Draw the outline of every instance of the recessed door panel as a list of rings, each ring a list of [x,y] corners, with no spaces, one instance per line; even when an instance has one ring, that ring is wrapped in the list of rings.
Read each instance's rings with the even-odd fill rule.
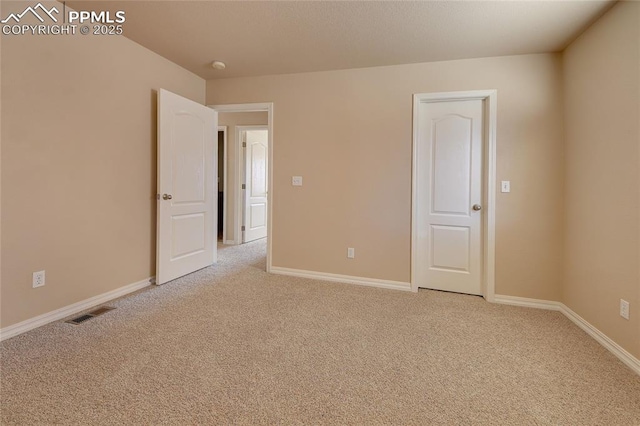
[[[205,222],[206,218],[204,214],[200,213],[194,214],[172,216],[172,255],[171,260],[173,261],[185,256],[201,252],[205,249]]]
[[[468,227],[440,226],[432,226],[432,246],[431,268],[468,273],[469,269],[470,241],[470,231]]]
[[[432,137],[433,145],[432,166],[433,170],[432,185],[432,201],[433,213],[469,215],[470,185],[470,172],[472,137],[472,119],[468,117],[462,117],[458,115],[449,115],[432,122],[433,133]]]
[[[265,197],[267,192],[267,177],[266,173],[267,155],[267,150],[265,145],[260,143],[256,144],[253,144],[251,151],[251,159],[250,159],[252,166],[250,170],[251,186],[251,197]]]
[[[206,133],[205,124],[202,118],[190,112],[182,111],[174,114],[173,119],[172,152],[172,187],[173,204],[203,202],[205,198],[205,157]]]
[[[252,204],[250,207],[251,210],[250,215],[250,226],[251,230],[260,228],[266,226],[266,204],[262,203]]]

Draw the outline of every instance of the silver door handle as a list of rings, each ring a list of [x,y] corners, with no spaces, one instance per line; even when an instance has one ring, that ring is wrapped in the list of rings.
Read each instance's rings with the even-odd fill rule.
[[[162,198],[165,200],[170,200],[172,199],[172,195],[166,194],[164,194]]]
[[[482,208],[482,206],[478,204],[474,204],[476,205],[472,205],[474,206],[472,207],[474,211],[480,211]]]

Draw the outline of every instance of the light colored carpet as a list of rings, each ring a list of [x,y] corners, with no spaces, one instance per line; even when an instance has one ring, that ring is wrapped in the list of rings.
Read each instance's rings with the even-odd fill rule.
[[[1,343],[1,424],[145,425],[174,424],[407,424],[438,425],[640,425],[640,378],[559,313],[488,304],[482,298],[423,290],[416,294],[265,274],[264,241],[221,249],[219,264],[161,287],[153,287],[111,303],[118,308],[78,326],[57,322]]]

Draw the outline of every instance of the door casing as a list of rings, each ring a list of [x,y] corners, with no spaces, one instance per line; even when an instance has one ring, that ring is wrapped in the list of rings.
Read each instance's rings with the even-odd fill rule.
[[[483,203],[485,210],[482,227],[483,249],[482,259],[483,271],[482,282],[483,296],[488,302],[493,302],[495,297],[495,221],[496,179],[496,133],[497,111],[497,90],[480,90],[476,91],[448,92],[413,94],[413,127],[412,150],[412,194],[411,245],[411,285],[412,291],[417,292],[418,288],[416,277],[417,247],[417,169],[418,125],[421,106],[430,103],[457,100],[483,100],[485,105],[484,117],[485,121],[485,132],[483,140]]]

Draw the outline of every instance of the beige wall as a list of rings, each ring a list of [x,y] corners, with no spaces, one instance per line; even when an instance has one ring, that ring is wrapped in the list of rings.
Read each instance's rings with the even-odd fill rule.
[[[2,43],[3,38],[4,37],[0,36],[0,231],[1,231],[2,227],[2,206],[1,208],[2,202],[2,154],[1,156],[2,148],[2,83],[1,85],[2,77]],[[2,252],[2,233],[0,232],[0,326],[1,328],[2,295]],[[2,9],[0,6],[0,12]]]
[[[497,180],[512,180],[511,194],[497,194],[496,292],[500,294],[555,300],[559,300],[562,271],[563,168],[561,58],[556,54],[540,54],[289,75],[213,80],[207,82],[207,104],[274,102],[273,266],[408,282],[410,278],[411,157],[412,99],[413,93],[486,89],[498,89]],[[291,175],[303,175],[303,188],[291,186]],[[346,247],[356,247],[356,259],[346,259]]]
[[[73,36],[3,36],[2,45],[2,258],[1,323],[4,327],[152,276],[155,270],[156,116],[156,90],[164,88],[204,104],[205,81],[122,36]],[[31,289],[32,272],[46,269],[46,287]],[[8,12],[3,4],[3,17]]]
[[[635,356],[640,359],[640,261],[640,173],[640,3],[624,2],[617,5],[597,22],[566,50],[564,55],[566,160],[565,267],[563,293],[564,303]],[[628,321],[619,316],[619,301],[621,297],[631,303],[631,317]]]
[[[236,126],[251,125],[268,125],[268,112],[240,112],[238,113],[219,113],[219,126],[227,126],[227,143],[228,151],[227,156],[228,160],[227,165],[227,171],[225,177],[227,181],[227,198],[226,215],[227,221],[225,225],[226,229],[226,236],[227,240],[235,240],[236,215],[237,215],[235,207],[237,200],[237,188],[236,183],[238,170],[237,169],[237,143],[235,137]]]

